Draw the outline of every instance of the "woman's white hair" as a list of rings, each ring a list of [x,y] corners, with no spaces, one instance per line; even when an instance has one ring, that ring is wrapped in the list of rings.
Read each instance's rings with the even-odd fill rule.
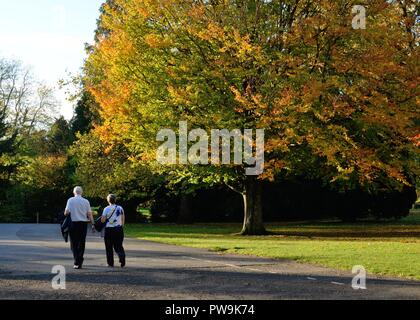
[[[78,186],[76,188],[75,186],[73,193],[76,195],[82,195],[83,191],[82,187]]]

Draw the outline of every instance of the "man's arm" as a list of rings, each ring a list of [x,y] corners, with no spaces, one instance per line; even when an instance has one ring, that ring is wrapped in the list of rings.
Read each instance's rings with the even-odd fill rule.
[[[89,212],[88,213],[88,217],[92,225],[96,224],[95,223],[93,216],[93,212],[91,211]]]
[[[93,214],[90,203],[86,199],[87,207],[87,216],[90,222],[91,222],[92,228],[93,229],[95,224],[94,217],[93,219]]]
[[[65,218],[66,217],[70,215],[70,211],[69,208],[70,208],[69,204],[70,200],[68,200],[66,206],[64,213]]]

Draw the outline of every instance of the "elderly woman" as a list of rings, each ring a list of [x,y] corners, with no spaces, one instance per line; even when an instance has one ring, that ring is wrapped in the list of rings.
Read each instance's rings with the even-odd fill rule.
[[[117,254],[122,268],[124,268],[126,264],[126,260],[125,251],[123,247],[124,233],[123,229],[125,222],[125,215],[124,211],[122,207],[116,204],[116,195],[110,194],[107,199],[109,206],[104,209],[102,216],[102,223],[106,222],[104,238],[105,242],[107,261],[109,267],[114,267],[114,249]]]

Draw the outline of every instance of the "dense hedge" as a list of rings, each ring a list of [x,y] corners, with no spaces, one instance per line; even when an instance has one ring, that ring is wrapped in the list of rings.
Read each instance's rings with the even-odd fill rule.
[[[305,219],[336,218],[348,221],[369,217],[376,218],[399,218],[407,216],[417,198],[415,188],[406,187],[403,191],[384,191],[373,194],[359,190],[344,192],[331,191],[315,181],[289,182],[273,184],[268,183],[264,184],[263,203],[265,221],[298,220]],[[194,195],[190,201],[195,222],[238,222],[243,220],[243,204],[241,196],[227,188],[219,188],[208,190],[201,190]],[[162,194],[155,202],[152,208],[152,220],[156,222],[177,222],[179,212],[179,198]]]

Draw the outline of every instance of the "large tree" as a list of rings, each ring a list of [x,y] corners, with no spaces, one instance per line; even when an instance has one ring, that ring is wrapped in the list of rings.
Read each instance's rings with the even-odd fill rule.
[[[383,184],[390,179],[398,185],[411,184],[410,175],[418,168],[413,160],[416,152],[410,138],[419,133],[414,121],[418,114],[418,10],[414,1],[393,1],[373,0],[367,6],[367,29],[352,29],[352,8],[360,2],[348,0],[329,1],[277,0],[272,1],[114,0],[104,5],[95,45],[89,48],[90,54],[85,67],[87,87],[99,104],[103,122],[94,132],[110,145],[123,143],[130,151],[130,161],[149,165],[188,185],[223,182],[244,196],[244,221],[243,234],[264,234],[261,200],[261,180],[275,178],[280,171],[303,169],[305,161],[318,158],[320,171],[329,182],[350,187],[356,184]],[[163,128],[177,128],[180,120],[188,121],[191,128],[214,129],[251,129],[262,128],[266,130],[265,171],[260,177],[245,176],[246,164],[233,166],[175,166],[163,168],[156,164],[156,133]]]

